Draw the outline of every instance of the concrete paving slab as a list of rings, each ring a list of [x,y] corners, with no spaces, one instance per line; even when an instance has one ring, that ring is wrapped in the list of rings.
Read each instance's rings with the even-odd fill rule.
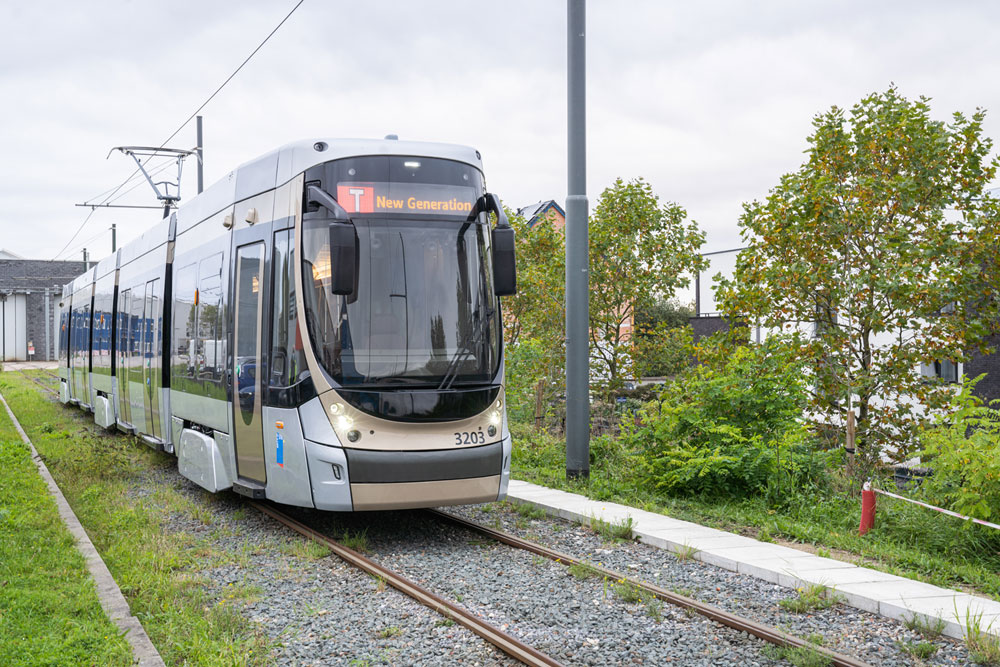
[[[800,570],[793,566],[787,571],[780,574],[777,583],[780,585],[792,588],[797,588],[809,585],[822,585],[835,590],[841,586],[858,583],[886,581],[896,580],[896,576],[867,568],[862,568],[838,561],[833,561],[848,567],[836,567],[828,569],[812,569]]]
[[[744,573],[793,588],[809,584],[820,584],[833,589],[850,605],[863,610],[897,619],[907,619],[915,614],[944,621],[946,635],[963,637],[965,610],[981,614],[980,627],[1000,637],[1000,603],[923,583],[779,545],[759,542],[750,538],[614,503],[606,503],[590,500],[580,495],[549,489],[518,480],[510,480],[509,501],[532,504],[567,520],[586,523],[593,517],[616,522],[631,517],[636,538],[646,544],[673,551],[685,548],[695,549],[694,558],[709,564]],[[956,608],[962,614],[961,623],[956,621]]]
[[[814,570],[821,570],[825,571],[839,567],[846,569],[856,567],[850,564],[816,556],[806,553],[803,557],[788,558],[781,556],[753,560],[741,561],[738,565],[738,572],[761,578],[772,583],[781,583],[781,576],[795,572],[799,573]]]

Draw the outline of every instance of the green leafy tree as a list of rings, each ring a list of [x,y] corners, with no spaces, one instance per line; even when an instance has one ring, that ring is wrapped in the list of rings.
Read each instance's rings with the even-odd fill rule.
[[[603,191],[592,212],[589,227],[590,259],[590,325],[592,366],[606,381],[606,389],[610,392],[623,386],[624,380],[637,377],[632,337],[633,323],[637,312],[649,311],[656,302],[658,295],[671,295],[676,288],[686,286],[693,270],[704,268],[705,262],[697,252],[705,238],[695,222],[686,221],[687,213],[674,203],[661,204],[649,184],[640,178],[626,182],[620,179]]]
[[[892,89],[866,97],[848,111],[835,107],[815,117],[806,161],[798,171],[784,175],[765,201],[746,204],[739,224],[747,249],[739,254],[734,281],[720,280],[716,295],[728,314],[772,328],[798,328],[811,334],[799,351],[809,362],[814,413],[827,423],[843,423],[849,399],[858,417],[858,451],[870,467],[889,443],[899,455],[906,455],[914,428],[926,417],[925,407],[941,407],[949,394],[943,383],[920,379],[919,364],[945,359],[959,362],[974,348],[980,347],[997,322],[998,256],[1000,245],[997,202],[985,189],[996,173],[997,162],[988,156],[992,141],[982,136],[983,110],[968,118],[957,112],[948,123],[932,119],[927,98],[911,102]]]
[[[504,338],[508,353],[507,380],[508,399],[514,416],[526,418],[535,412],[540,393],[542,406],[548,406],[564,385],[565,329],[565,246],[562,231],[555,228],[551,218],[543,218],[531,228],[523,217],[507,209],[508,218],[516,233],[516,250],[518,294],[503,299]]]

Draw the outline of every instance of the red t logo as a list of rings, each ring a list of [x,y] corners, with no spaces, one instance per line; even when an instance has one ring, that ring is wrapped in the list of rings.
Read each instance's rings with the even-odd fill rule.
[[[374,213],[374,186],[350,185],[337,185],[337,200],[348,213]]]

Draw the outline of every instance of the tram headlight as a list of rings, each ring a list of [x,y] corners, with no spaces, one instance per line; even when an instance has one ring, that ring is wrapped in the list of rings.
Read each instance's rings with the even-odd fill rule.
[[[335,416],[343,414],[344,410],[344,405],[340,403],[332,403],[329,408],[330,414]]]
[[[337,418],[337,425],[340,430],[346,430],[350,429],[354,421],[349,417],[343,415]]]
[[[356,442],[361,438],[361,433],[355,429],[351,429],[347,434],[347,439],[352,443]]]

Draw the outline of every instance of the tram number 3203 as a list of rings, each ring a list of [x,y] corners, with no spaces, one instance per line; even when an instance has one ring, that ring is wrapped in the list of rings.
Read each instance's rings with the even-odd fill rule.
[[[471,431],[455,432],[454,435],[456,439],[455,445],[486,444],[486,436],[481,428],[477,431]]]

